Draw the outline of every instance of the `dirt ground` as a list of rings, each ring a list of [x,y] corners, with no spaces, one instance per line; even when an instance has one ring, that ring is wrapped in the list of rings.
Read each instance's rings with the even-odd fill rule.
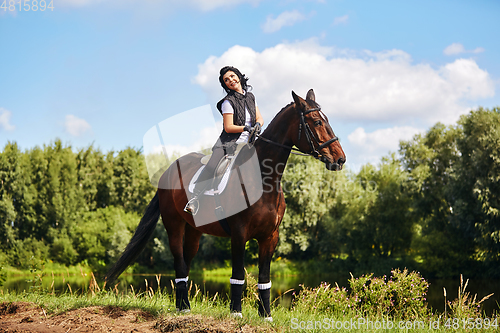
[[[78,309],[55,315],[47,315],[45,311],[37,305],[30,303],[15,302],[17,303],[0,303],[0,333],[23,333],[27,332],[48,333],[93,332],[118,332],[133,333],[140,332],[145,333],[156,332],[204,332],[213,333],[240,332],[244,333],[261,332],[272,332],[272,330],[261,327],[241,326],[234,320],[220,320],[199,315],[187,315],[156,318],[150,314],[140,310],[131,310],[125,311],[116,307],[100,307],[96,306]]]

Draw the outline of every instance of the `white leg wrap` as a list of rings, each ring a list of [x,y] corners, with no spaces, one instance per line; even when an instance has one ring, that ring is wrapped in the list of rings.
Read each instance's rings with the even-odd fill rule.
[[[260,290],[264,290],[272,288],[271,287],[271,280],[270,282],[263,284],[259,283],[258,285],[258,289]]]
[[[246,280],[242,280],[234,279],[230,278],[230,284],[241,285],[243,285],[245,281]]]
[[[176,284],[180,282],[186,282],[187,284],[188,280],[188,276],[184,278],[176,278],[175,281]]]

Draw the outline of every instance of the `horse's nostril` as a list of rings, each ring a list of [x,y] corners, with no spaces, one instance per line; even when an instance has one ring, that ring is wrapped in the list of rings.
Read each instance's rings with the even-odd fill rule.
[[[344,164],[346,160],[347,159],[340,157],[337,162],[337,163],[342,165],[343,164]]]

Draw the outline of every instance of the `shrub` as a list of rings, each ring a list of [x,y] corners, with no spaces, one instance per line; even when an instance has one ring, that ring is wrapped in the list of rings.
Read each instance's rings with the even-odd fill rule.
[[[338,312],[345,313],[351,311],[355,311],[365,315],[391,315],[403,318],[415,318],[425,316],[429,313],[425,303],[429,283],[416,272],[401,271],[395,268],[390,277],[373,277],[373,273],[368,275],[357,278],[352,277],[349,281],[350,290],[324,283],[315,288],[303,288],[294,300],[293,307],[295,311],[322,312]]]
[[[354,310],[359,300],[355,297],[351,299],[346,288],[341,288],[337,285],[334,287],[324,282],[315,288],[308,288],[301,285],[302,289],[298,295],[296,295],[293,304],[293,310],[299,312],[322,313],[347,313],[351,310]]]
[[[10,252],[10,263],[11,265],[20,269],[29,269],[31,266],[30,261],[37,260],[35,261],[44,262],[48,259],[49,247],[44,242],[31,237],[20,240],[16,240],[12,249]]]

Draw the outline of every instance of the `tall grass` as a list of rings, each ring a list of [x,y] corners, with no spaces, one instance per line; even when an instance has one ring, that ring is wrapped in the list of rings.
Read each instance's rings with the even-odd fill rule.
[[[447,332],[451,329],[457,332],[471,331],[471,322],[474,326],[472,332],[490,332],[499,331],[500,321],[497,313],[487,318],[480,310],[480,305],[486,298],[479,301],[466,291],[467,283],[461,279],[458,299],[447,301],[446,313],[433,313],[426,307],[425,294],[428,284],[418,273],[413,272],[394,270],[390,277],[376,277],[372,274],[358,278],[351,277],[349,289],[323,283],[315,288],[303,288],[295,297],[290,309],[273,302],[272,312],[274,321],[272,323],[264,322],[257,314],[257,282],[253,274],[247,273],[246,280],[246,288],[243,300],[243,319],[231,318],[227,298],[217,294],[210,296],[193,283],[189,283],[189,295],[192,307],[190,313],[211,317],[220,320],[237,320],[240,327],[247,325],[280,332],[319,332],[324,330],[367,332],[379,331],[402,332],[414,331],[425,332]],[[0,293],[0,302],[33,302],[40,306],[48,315],[61,313],[73,309],[92,306],[116,306],[125,310],[140,309],[160,318],[182,316],[175,309],[175,295],[166,288],[154,288],[146,283],[146,291],[136,292],[132,286],[124,291],[115,286],[99,285],[91,272],[90,282],[87,288],[72,290],[70,286],[61,294],[55,294],[53,289],[45,287],[34,277],[34,289],[22,292],[11,292],[7,291]],[[157,286],[161,285],[162,275],[156,275]],[[488,329],[484,326],[488,320]]]

